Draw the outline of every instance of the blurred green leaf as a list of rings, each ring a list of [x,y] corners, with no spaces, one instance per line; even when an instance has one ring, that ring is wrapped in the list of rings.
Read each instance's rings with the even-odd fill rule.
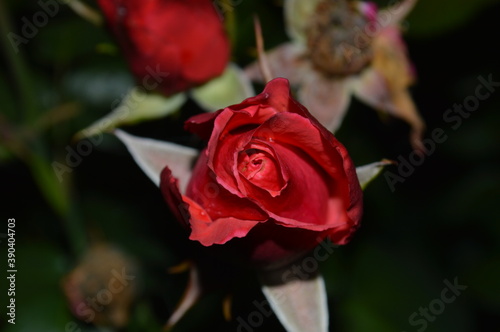
[[[13,158],[14,157],[10,151],[4,146],[0,144],[0,162],[6,162]]]
[[[98,63],[93,65],[78,67],[68,72],[62,80],[63,90],[70,98],[73,98],[93,108],[110,109],[117,106],[125,98],[126,94],[134,85],[134,81],[131,75],[120,63],[116,64]]]
[[[234,64],[230,63],[222,75],[210,81],[204,85],[191,90],[191,94],[195,101],[204,109],[208,111],[215,111],[230,105],[239,103],[245,99],[256,95],[249,79],[239,67]]]
[[[47,25],[39,29],[39,34],[33,39],[35,51],[35,55],[39,61],[56,66],[67,65],[78,61],[95,59],[96,53],[96,48],[98,44],[109,39],[105,30],[103,27],[97,27],[82,19],[61,4],[62,10],[68,10],[68,16],[57,15]]]
[[[397,251],[386,249],[375,241],[371,243],[364,243],[362,248],[354,258],[356,267],[353,273],[352,287],[345,301],[339,303],[349,331],[362,331],[383,332],[388,331],[415,330],[409,320],[409,316],[418,311],[422,307],[428,307],[430,302],[440,298],[442,289],[446,287],[442,280],[446,279],[453,280],[456,276],[439,275],[429,263],[423,245],[419,253],[416,243],[405,245],[398,241]],[[458,296],[454,302],[447,304],[442,314],[438,315],[434,321],[429,323],[429,331],[466,331],[471,317],[465,311],[463,304],[465,298]],[[465,276],[461,276],[458,280],[462,281]]]
[[[185,94],[181,93],[168,97],[154,93],[146,93],[140,88],[133,88],[125,97],[117,108],[116,108],[109,114],[93,123],[88,127],[80,131],[76,135],[77,139],[88,137],[109,131],[120,126],[133,124],[144,121],[155,119],[169,115],[179,110],[182,105],[186,102],[187,98]]]
[[[8,120],[13,121],[20,117],[15,113],[15,102],[13,96],[13,92],[11,88],[12,83],[7,82],[7,77],[2,75],[0,78],[0,101],[2,102],[0,110],[0,117],[4,117]]]
[[[498,3],[498,0],[478,0],[474,1],[462,0],[458,1],[454,0],[441,0],[438,2],[431,0],[420,0],[408,17],[409,24],[408,35],[415,37],[431,37],[448,32],[461,26],[467,23],[475,17],[479,12],[488,8],[488,6]]]
[[[471,287],[469,288],[469,292],[476,297],[485,305],[493,309],[498,312],[500,312],[500,285],[498,281],[500,280],[500,256],[485,259],[477,264],[469,273],[467,277],[470,282]]]
[[[30,161],[30,167],[32,174],[40,189],[43,195],[54,210],[63,218],[68,216],[70,203],[69,198],[62,184],[59,180],[52,166],[49,161],[34,152]]]

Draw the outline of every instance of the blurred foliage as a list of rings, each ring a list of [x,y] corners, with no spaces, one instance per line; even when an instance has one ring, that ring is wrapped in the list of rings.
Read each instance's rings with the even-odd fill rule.
[[[72,317],[61,287],[61,280],[77,263],[88,242],[106,241],[118,246],[135,258],[141,266],[141,291],[130,315],[130,325],[125,331],[159,331],[175,307],[187,282],[187,274],[169,275],[167,269],[197,254],[197,246],[189,242],[166,207],[158,190],[142,173],[116,138],[105,136],[87,150],[72,139],[74,134],[111,111],[134,83],[118,50],[105,30],[84,20],[60,2],[58,12],[15,54],[5,34],[9,32],[21,33],[24,22],[41,10],[38,2],[9,0],[0,4],[0,20],[3,28],[0,85],[0,180],[2,191],[2,233],[7,231],[6,218],[16,218],[16,302],[17,306],[16,325],[6,324],[4,313],[7,295],[2,281],[0,330],[9,331],[105,331]],[[497,324],[500,314],[500,224],[498,214],[498,200],[500,196],[499,121],[500,102],[497,90],[455,130],[443,120],[444,112],[474,93],[480,76],[500,81],[499,52],[494,46],[494,36],[500,29],[498,17],[500,2],[493,0],[471,1],[442,1],[420,0],[407,22],[406,41],[419,78],[412,92],[430,132],[441,127],[449,138],[392,192],[382,175],[366,189],[363,225],[349,245],[339,248],[322,266],[328,289],[332,331],[360,332],[417,331],[420,326],[410,323],[409,317],[441,296],[445,279],[452,282],[456,278],[468,288],[426,327],[425,331],[499,331]],[[379,121],[376,114],[360,103],[354,102],[337,136],[348,148],[356,164],[361,165],[385,158],[409,157],[411,149],[407,142],[407,125],[396,120]],[[253,275],[244,269],[234,280],[232,322],[224,321],[221,302],[227,291],[216,289],[194,307],[173,331],[197,331],[202,330],[233,331],[239,329],[237,317],[245,319],[255,310],[254,301],[262,302],[264,298]],[[280,1],[243,1],[226,10],[227,26],[233,39],[233,61],[243,66],[255,58],[252,14],[257,12],[262,23],[266,47],[270,48],[286,40]],[[191,115],[201,112],[195,102],[188,102],[176,116],[126,127],[131,133],[198,147],[199,141],[183,131],[181,123]],[[281,331],[282,327],[272,315],[256,331]],[[53,161],[70,166],[59,178],[53,170]],[[6,257],[2,254],[0,278],[5,281]],[[6,240],[0,235],[0,250],[6,254]],[[397,173],[396,165],[387,169]],[[383,8],[386,1],[376,1]]]

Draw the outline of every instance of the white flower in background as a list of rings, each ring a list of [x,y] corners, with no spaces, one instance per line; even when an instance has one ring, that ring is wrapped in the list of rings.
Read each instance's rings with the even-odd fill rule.
[[[407,122],[411,127],[410,141],[415,150],[424,151],[421,140],[425,126],[408,91],[409,86],[415,81],[415,71],[408,57],[406,46],[401,36],[401,22],[413,8],[417,0],[402,0],[383,10],[378,10],[375,4],[368,2],[341,0],[286,0],[284,8],[287,32],[291,41],[278,46],[267,54],[267,60],[274,76],[287,78],[297,89],[298,98],[323,125],[333,131],[337,130],[341,123],[349,106],[352,95],[375,109],[386,112]],[[257,61],[246,68],[246,72],[253,81],[264,81]]]

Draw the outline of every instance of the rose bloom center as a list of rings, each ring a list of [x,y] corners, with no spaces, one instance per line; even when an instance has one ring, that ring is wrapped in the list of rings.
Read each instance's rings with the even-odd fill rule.
[[[247,149],[247,150],[240,152],[238,158],[238,170],[241,175],[253,184],[263,189],[273,191],[279,191],[282,186],[281,176],[279,171],[279,167],[273,157],[268,153],[264,151],[256,149]]]

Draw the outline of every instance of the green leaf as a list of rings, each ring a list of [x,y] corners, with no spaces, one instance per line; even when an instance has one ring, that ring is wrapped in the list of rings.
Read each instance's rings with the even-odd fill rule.
[[[230,63],[222,75],[191,91],[191,95],[196,102],[203,108],[208,111],[215,111],[230,105],[236,104],[247,98],[251,97],[255,95],[253,88],[250,81],[240,68],[234,64]]]
[[[10,160],[14,157],[12,153],[4,146],[0,144],[0,163],[6,162]]]
[[[118,107],[114,109],[111,113],[98,120],[88,127],[78,132],[75,138],[80,139],[109,131],[123,125],[128,125],[148,120],[160,118],[171,114],[180,109],[187,99],[186,95],[181,93],[168,97],[154,93],[147,93],[141,88],[135,87],[129,91]]]

